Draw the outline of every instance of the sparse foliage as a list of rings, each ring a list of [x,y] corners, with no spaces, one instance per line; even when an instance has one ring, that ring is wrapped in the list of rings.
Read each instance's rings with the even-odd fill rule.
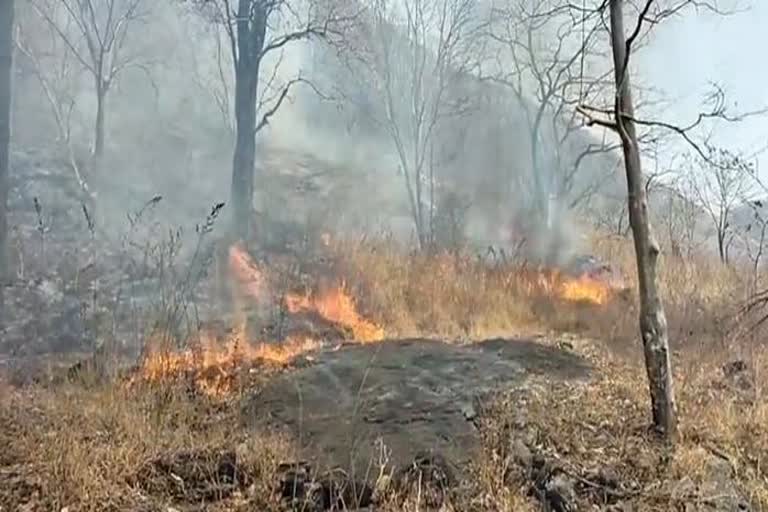
[[[81,66],[72,50],[60,37],[58,30],[68,34],[73,32],[74,20],[65,14],[63,3],[46,3],[46,11],[51,19],[61,20],[62,25],[60,29],[56,29],[41,16],[40,11],[35,4],[27,4],[17,19],[14,35],[16,48],[24,58],[40,86],[50,107],[57,130],[58,142],[66,153],[76,181],[86,199],[91,199],[90,188],[81,169],[72,138],[72,119],[77,103],[76,98]]]
[[[488,26],[489,50],[482,78],[505,85],[513,93],[524,115],[530,155],[530,173],[525,181],[532,187],[526,194],[532,202],[528,209],[543,219],[549,218],[548,203],[550,195],[568,207],[574,207],[592,195],[599,186],[602,176],[577,176],[583,167],[592,157],[617,150],[620,146],[614,141],[594,138],[583,130],[584,121],[575,108],[581,103],[596,103],[609,86],[610,70],[604,65],[605,57],[601,37],[604,33],[600,17],[585,10],[580,16],[570,12],[568,2],[559,0],[512,1],[493,9]]]

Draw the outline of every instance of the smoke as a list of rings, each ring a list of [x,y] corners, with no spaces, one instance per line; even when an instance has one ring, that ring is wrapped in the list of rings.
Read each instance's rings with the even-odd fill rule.
[[[221,27],[186,9],[162,2],[151,5],[151,14],[132,31],[125,49],[141,64],[122,72],[107,101],[107,143],[108,163],[100,176],[91,176],[106,207],[99,220],[124,225],[125,214],[158,194],[164,198],[157,214],[169,223],[190,226],[204,217],[214,203],[228,200],[234,123],[233,100],[234,85],[229,41]],[[371,82],[333,49],[317,41],[302,41],[286,45],[284,51],[271,53],[261,66],[262,98],[268,106],[287,82],[299,76],[312,84],[298,83],[267,127],[258,134],[255,210],[283,222],[314,223],[350,233],[392,233],[406,241],[413,241],[413,225],[397,151],[387,130],[370,113],[381,108]],[[566,197],[557,197],[549,217],[531,222],[530,149],[522,134],[526,126],[521,104],[507,91],[462,78],[455,86],[467,101],[464,113],[441,122],[435,137],[438,167],[435,171],[436,197],[428,198],[438,205],[441,194],[458,193],[463,204],[461,226],[463,240],[479,249],[491,246],[513,251],[525,237],[528,258],[559,262],[578,249],[581,236]],[[39,82],[20,57],[16,105],[15,147],[51,146],[57,134],[49,120],[50,108],[42,102]],[[70,119],[71,141],[85,161],[96,112],[91,82],[74,66],[69,86],[74,105]],[[48,30],[30,30],[29,34],[44,46],[55,35]],[[554,140],[545,138],[542,145],[547,165],[553,166]]]

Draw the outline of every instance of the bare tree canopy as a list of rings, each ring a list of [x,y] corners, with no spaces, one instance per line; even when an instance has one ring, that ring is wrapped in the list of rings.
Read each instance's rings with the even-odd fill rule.
[[[460,83],[466,79],[477,56],[479,28],[476,0],[408,0],[401,2],[386,0],[372,0],[367,3],[359,26],[361,31],[355,38],[357,42],[351,63],[358,80],[373,85],[374,107],[367,111],[378,125],[382,126],[389,137],[398,157],[398,171],[402,176],[419,242],[423,247],[429,244],[432,236],[435,180],[434,169],[438,164],[436,135],[440,125],[448,119],[460,117],[465,110],[468,100],[461,92]]]
[[[80,65],[88,72],[94,83],[94,90],[96,101],[96,110],[92,151],[97,167],[104,154],[106,131],[106,105],[108,94],[118,76],[127,68],[143,66],[143,56],[130,53],[126,48],[126,42],[132,31],[136,30],[135,24],[148,16],[149,3],[145,0],[30,0],[32,6],[40,18],[54,30]]]
[[[234,91],[235,145],[232,164],[231,207],[233,233],[236,237],[246,241],[252,237],[252,206],[254,187],[254,169],[256,157],[256,136],[269,122],[289,96],[292,88],[299,84],[310,84],[308,80],[300,75],[284,80],[279,80],[279,68],[284,50],[293,43],[315,39],[331,39],[342,36],[340,28],[352,18],[344,5],[317,1],[303,3],[284,0],[238,0],[236,4],[227,0],[196,0],[191,3],[197,4],[212,21],[221,25],[226,35],[234,74]],[[271,76],[262,76],[262,66],[267,56],[278,55]]]
[[[531,209],[543,218],[548,216],[548,197],[553,196],[573,208],[591,195],[602,177],[594,177],[587,186],[576,187],[577,173],[590,157],[618,149],[618,143],[598,139],[578,148],[585,138],[583,130],[584,122],[576,108],[579,104],[599,102],[609,85],[610,70],[605,64],[604,30],[600,17],[592,13],[573,13],[565,0],[509,1],[491,11],[488,27],[489,46],[481,78],[505,85],[515,96],[526,118],[528,143],[530,150],[531,173],[527,182],[533,186],[528,195],[534,202]],[[543,153],[552,151],[554,157],[546,161]]]

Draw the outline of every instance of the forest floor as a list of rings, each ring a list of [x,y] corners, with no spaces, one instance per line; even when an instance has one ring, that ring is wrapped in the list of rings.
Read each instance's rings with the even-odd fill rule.
[[[111,237],[118,245],[102,245],[76,201],[60,212],[48,186],[32,187],[19,183],[12,195],[16,280],[7,290],[8,321],[0,339],[0,512],[12,511],[377,510],[535,511],[611,510],[618,511],[768,511],[768,416],[765,327],[750,330],[762,312],[741,316],[745,274],[706,259],[663,259],[659,279],[668,317],[681,430],[674,446],[661,442],[652,430],[647,384],[637,332],[633,250],[627,239],[595,238],[592,251],[624,278],[576,276],[471,254],[413,253],[388,240],[343,240],[317,233],[312,248],[301,247],[288,257],[254,259],[230,248],[228,265],[200,275],[200,281],[222,279],[239,285],[238,310],[213,317],[230,341],[201,336],[176,351],[148,350],[136,366],[137,350],[151,347],[157,326],[182,311],[192,318],[220,297],[210,286],[192,290],[197,270],[182,264],[180,254],[209,254],[202,234],[187,253],[179,250],[179,235],[139,221],[157,204],[151,201],[131,218],[129,234]],[[267,316],[253,320],[248,305],[271,303]],[[215,221],[213,210],[200,232]]]

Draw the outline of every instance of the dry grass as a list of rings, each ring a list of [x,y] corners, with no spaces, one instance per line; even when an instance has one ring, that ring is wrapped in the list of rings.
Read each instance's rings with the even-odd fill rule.
[[[386,242],[333,243],[329,249],[336,274],[344,277],[363,307],[392,336],[423,335],[476,338],[533,331],[580,331],[584,338],[599,339],[582,348],[599,368],[595,381],[579,386],[541,382],[527,397],[528,425],[539,451],[588,483],[596,467],[609,467],[628,490],[623,499],[633,504],[633,510],[674,510],[695,498],[680,493],[696,489],[698,499],[707,499],[710,462],[714,454],[732,465],[740,491],[749,499],[755,511],[768,510],[768,405],[763,394],[768,353],[761,346],[737,344],[725,329],[745,289],[734,273],[708,261],[665,260],[660,274],[676,356],[677,390],[682,421],[680,443],[672,453],[647,432],[649,416],[645,381],[636,334],[637,312],[632,297],[603,307],[584,307],[551,300],[531,291],[531,272],[505,264],[490,268],[471,257],[412,255]],[[290,441],[244,430],[235,416],[235,404],[192,395],[172,386],[128,390],[114,383],[91,387],[73,384],[18,390],[0,386],[0,510],[167,510],[168,506],[213,510],[277,510],[281,506],[272,489],[280,461],[294,460]],[[448,510],[540,510],[539,504],[527,494],[530,482],[506,463],[510,420],[520,409],[517,395],[511,391],[488,405],[483,431],[485,453],[472,468],[472,480],[455,492]],[[633,276],[632,248],[625,241],[603,240],[595,243],[596,251]],[[721,365],[737,357],[748,362],[749,387],[741,390],[722,378]],[[238,462],[235,482],[220,482],[221,454],[236,453]],[[199,469],[182,478],[173,472],[173,461],[185,456],[194,459]],[[405,502],[394,500],[383,510],[424,510],[418,497]],[[605,496],[585,491],[578,495],[582,506],[605,506]],[[219,493],[211,504],[201,505],[202,493]]]
[[[226,487],[218,478],[215,454],[230,450],[238,453],[238,469],[253,487],[249,489],[249,495],[235,498],[269,510],[276,507],[265,488],[279,461],[290,457],[289,444],[282,439],[265,436],[255,436],[233,427],[232,414],[224,405],[189,398],[181,389],[165,388],[144,389],[139,392],[128,392],[118,385],[110,385],[95,389],[74,385],[65,385],[52,389],[31,389],[5,396],[2,405],[4,413],[0,441],[5,449],[0,475],[0,509],[15,510],[23,503],[34,504],[29,510],[127,510],[158,510],[175,495],[188,493],[192,497],[200,486],[225,491]],[[159,461],[187,453],[208,455],[209,468],[202,467],[197,481],[185,481],[186,487],[174,493],[170,490],[181,485],[171,474],[147,470]]]
[[[637,365],[603,355],[590,358],[600,369],[598,378],[586,385],[542,383],[534,392],[526,394],[526,424],[516,436],[531,436],[539,454],[584,485],[579,497],[579,510],[604,507],[616,502],[632,503],[632,510],[688,510],[685,506],[713,504],[731,489],[717,486],[735,482],[735,490],[743,495],[753,511],[768,510],[768,472],[764,466],[768,450],[768,436],[765,430],[768,408],[759,379],[747,393],[726,384],[716,357],[701,363],[696,372],[677,374],[677,393],[681,419],[679,441],[672,451],[649,430],[649,414],[644,373]],[[482,480],[492,489],[516,488],[521,495],[530,484],[527,478],[504,463],[510,437],[509,427],[520,412],[520,401],[516,391],[501,395],[491,406],[484,429],[486,457],[492,463],[482,465]],[[752,369],[764,367],[768,353],[762,350]],[[600,474],[614,475],[617,487],[600,482]],[[731,468],[724,474],[713,473],[719,462]]]

